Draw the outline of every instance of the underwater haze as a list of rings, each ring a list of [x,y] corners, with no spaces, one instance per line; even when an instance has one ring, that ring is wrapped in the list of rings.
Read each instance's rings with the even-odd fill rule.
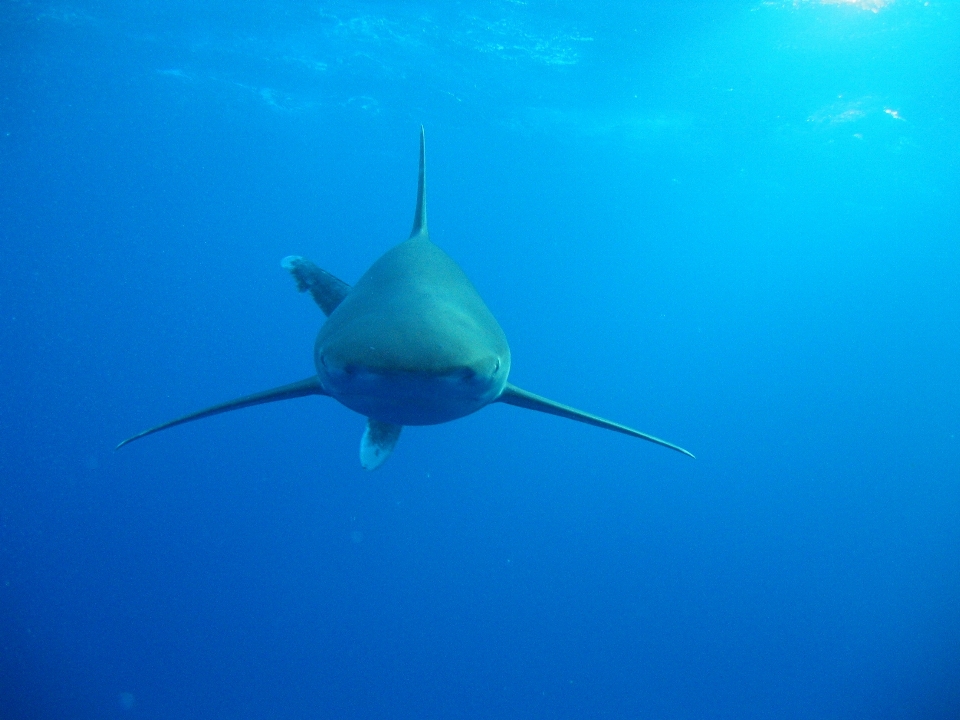
[[[960,4],[951,0],[703,0],[699,1],[493,0],[489,2],[4,0],[0,19],[0,720],[440,719],[960,719]],[[362,470],[357,453],[365,419],[325,396],[259,406],[172,429],[113,452],[118,441],[175,416],[313,374],[313,340],[325,317],[279,263],[301,254],[350,284],[410,231],[417,189],[419,126],[425,126],[431,239],[463,268],[508,336],[512,353],[511,383],[687,447],[697,460],[633,438],[499,403],[450,424],[407,428],[388,463],[374,473]]]

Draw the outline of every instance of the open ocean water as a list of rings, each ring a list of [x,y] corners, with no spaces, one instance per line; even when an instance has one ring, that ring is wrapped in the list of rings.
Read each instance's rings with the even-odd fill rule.
[[[0,0],[0,720],[461,719],[960,719],[960,3],[949,0],[726,0],[679,3],[545,0],[473,2]],[[120,439],[186,412],[311,375],[313,340],[324,316],[278,264],[285,255],[303,254],[350,284],[409,231],[416,193],[418,131],[426,126],[430,237],[464,268],[505,330],[514,356],[511,382],[688,447],[697,460],[614,433],[499,404],[447,425],[406,428],[390,461],[371,474],[357,460],[364,419],[326,397],[265,405],[179,427],[113,452]]]

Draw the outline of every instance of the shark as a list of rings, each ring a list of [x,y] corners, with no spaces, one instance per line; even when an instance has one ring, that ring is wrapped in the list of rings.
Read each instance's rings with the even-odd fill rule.
[[[313,355],[316,374],[299,381],[225,402],[152,427],[117,444],[117,449],[156,432],[207,417],[252,406],[313,395],[328,396],[368,419],[360,444],[360,463],[367,470],[379,468],[394,450],[404,426],[441,424],[469,415],[497,402],[565,418],[634,437],[695,457],[682,447],[629,427],[536,395],[508,382],[512,355],[504,332],[462,269],[430,239],[427,221],[425,150],[424,130],[421,125],[417,198],[412,230],[408,239],[383,254],[352,287],[302,256],[288,256],[280,263],[293,277],[300,292],[308,292],[327,318],[316,336]]]

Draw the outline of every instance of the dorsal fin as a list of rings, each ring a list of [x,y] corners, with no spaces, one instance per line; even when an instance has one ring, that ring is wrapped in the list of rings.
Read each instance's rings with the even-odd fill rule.
[[[410,238],[420,234],[425,238],[429,238],[427,224],[426,199],[425,172],[425,138],[423,125],[421,126],[420,141],[419,164],[418,189],[414,220]]]

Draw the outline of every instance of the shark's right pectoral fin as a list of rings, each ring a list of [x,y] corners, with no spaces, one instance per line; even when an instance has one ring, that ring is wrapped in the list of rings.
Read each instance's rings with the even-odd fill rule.
[[[361,440],[360,457],[362,467],[367,470],[374,470],[384,463],[393,451],[398,441],[403,426],[383,422],[368,418],[367,425]]]
[[[671,449],[693,458],[695,457],[692,453],[676,445],[650,435],[625,426],[573,408],[542,397],[521,389],[508,383],[497,401],[570,419],[646,440]]]
[[[313,376],[304,380],[243,397],[207,408],[151,428],[127,439],[118,444],[116,450],[131,442],[157,432],[182,424],[215,415],[256,405],[312,395],[326,395],[317,376]]]
[[[350,286],[316,265],[309,260],[299,256],[287,256],[281,262],[281,266],[292,274],[300,292],[309,291],[317,304],[328,317],[351,290]]]

